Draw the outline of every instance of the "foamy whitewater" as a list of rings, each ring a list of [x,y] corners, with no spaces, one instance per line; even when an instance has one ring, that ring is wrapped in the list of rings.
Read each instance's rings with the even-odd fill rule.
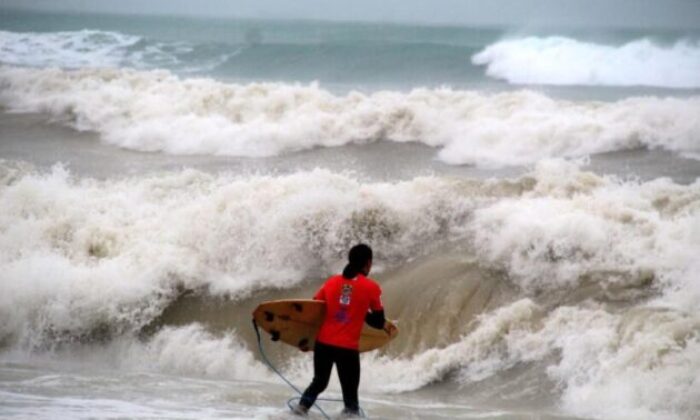
[[[263,300],[310,297],[328,275],[342,269],[347,248],[361,240],[375,248],[374,276],[382,286],[387,316],[398,321],[400,336],[383,350],[362,355],[361,405],[371,418],[697,419],[700,411],[700,108],[697,34],[684,33],[661,42],[653,34],[612,33],[589,38],[572,32],[514,36],[511,30],[322,23],[48,15],[15,12],[0,24],[0,356],[0,417],[13,419],[138,418],[287,418],[285,402],[295,395],[261,360],[249,313]],[[301,388],[312,379],[312,357],[263,337],[265,350],[287,378]],[[333,377],[327,396],[339,397],[341,387]],[[323,407],[335,417],[343,407],[327,401]]]
[[[552,37],[544,38],[528,37],[511,40],[504,40],[489,46],[472,58],[473,64],[487,65],[487,74],[517,84],[592,85],[635,86],[656,86],[674,88],[700,88],[700,43],[696,40],[679,40],[671,45],[660,45],[648,39],[635,40],[620,46],[612,46],[581,42],[563,37]]]
[[[480,166],[522,165],[550,157],[581,157],[594,153],[641,148],[660,148],[696,156],[700,153],[700,98],[631,98],[609,103],[555,100],[539,93],[523,91],[486,95],[476,92],[447,89],[414,89],[408,92],[380,91],[369,94],[351,92],[343,96],[334,95],[316,85],[305,86],[275,83],[226,84],[207,79],[182,79],[162,71],[140,72],[132,70],[34,70],[6,68],[0,71],[1,103],[13,111],[45,113],[79,129],[98,132],[105,142],[130,149],[178,154],[205,154],[260,157],[307,149],[377,141],[418,142],[438,148],[438,158],[450,164],[470,164]]]

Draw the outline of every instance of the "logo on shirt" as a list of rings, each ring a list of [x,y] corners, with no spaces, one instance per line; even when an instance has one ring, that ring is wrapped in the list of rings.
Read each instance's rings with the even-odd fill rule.
[[[335,314],[335,321],[341,324],[346,324],[350,322],[350,318],[348,313],[346,309],[341,307]]]
[[[351,302],[352,289],[352,285],[348,284],[344,284],[346,285],[343,285],[342,290],[339,301],[340,305],[347,306],[349,306]]]

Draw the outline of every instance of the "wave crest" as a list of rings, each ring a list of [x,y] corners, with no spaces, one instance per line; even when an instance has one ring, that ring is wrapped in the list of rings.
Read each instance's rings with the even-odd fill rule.
[[[416,89],[409,92],[381,91],[369,94],[353,92],[340,97],[313,84],[308,86],[273,83],[229,84],[207,79],[181,79],[166,71],[142,71],[115,69],[85,69],[76,71],[6,68],[0,68],[0,103],[16,111],[43,112],[70,123],[79,129],[98,131],[104,141],[124,148],[180,154],[202,154],[259,157],[309,149],[375,141],[416,142],[439,148],[438,158],[447,163],[486,166],[523,165],[551,157],[572,157],[641,147],[660,148],[692,154],[700,151],[700,98],[633,98],[611,103],[565,101],[526,91],[490,95],[447,89]]]
[[[477,65],[484,65],[488,76],[508,81],[513,84],[637,86],[649,86],[675,88],[700,88],[700,42],[687,40],[678,41],[670,46],[659,45],[647,39],[636,40],[620,46],[612,46],[589,43],[563,37],[551,37],[545,38],[529,37],[520,39],[504,40],[488,46],[472,57],[472,62]]]

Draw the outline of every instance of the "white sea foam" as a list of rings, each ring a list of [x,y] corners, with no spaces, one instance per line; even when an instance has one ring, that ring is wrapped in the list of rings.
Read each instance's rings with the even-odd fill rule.
[[[403,262],[432,246],[455,240],[479,258],[482,266],[505,273],[510,288],[527,295],[484,314],[463,335],[447,345],[398,356],[365,356],[364,384],[376,392],[403,392],[455,377],[470,384],[527,364],[547,364],[544,374],[560,391],[562,406],[573,415],[616,418],[693,418],[700,395],[694,375],[700,367],[700,294],[696,256],[700,254],[700,183],[684,186],[664,180],[641,183],[596,176],[564,161],[545,161],[528,176],[509,182],[421,178],[399,183],[362,183],[352,176],[316,171],[279,177],[218,175],[190,171],[104,181],[76,178],[60,167],[46,174],[2,165],[0,196],[0,330],[3,343],[33,344],[105,330],[128,333],[154,318],[173,298],[177,285],[231,294],[233,300],[262,289],[292,287],[318,268],[325,274],[339,268],[348,245],[362,239],[374,244],[380,260]],[[198,325],[164,329],[143,344],[129,344],[119,350],[122,366],[143,368],[142,362],[159,372],[244,379],[260,377],[262,368],[235,335],[213,335]],[[596,295],[580,302],[546,301],[547,296],[562,290],[572,295],[590,290],[592,285],[608,293],[620,288],[645,292],[645,298],[626,297],[622,306],[596,302]],[[308,380],[308,358],[304,359],[304,373],[291,369],[294,380]]]
[[[208,288],[211,293],[226,293],[236,298],[264,288],[286,288],[296,284],[312,271],[330,272],[342,263],[342,255],[351,243],[366,239],[381,248],[386,261],[404,258],[430,246],[461,234],[449,227],[470,211],[471,197],[451,198],[443,189],[458,188],[451,181],[428,178],[395,184],[363,184],[350,177],[319,171],[280,177],[255,177],[215,176],[193,171],[117,181],[77,180],[59,166],[50,173],[14,175],[10,184],[0,188],[0,318],[0,338],[32,342],[38,335],[39,339],[83,336],[106,326],[112,332],[129,332],[147,323],[173,299],[177,287]]]
[[[40,67],[47,67],[51,66],[67,68],[96,67],[108,67],[121,65],[128,59],[129,49],[142,41],[140,37],[113,32],[90,30],[40,33],[30,32],[24,33],[0,31],[0,62],[14,65]]]
[[[459,372],[461,381],[466,383],[478,381],[514,367],[537,362],[549,362],[546,374],[562,393],[563,406],[571,414],[584,417],[621,419],[690,419],[699,409],[700,388],[696,382],[696,373],[700,367],[700,315],[640,308],[621,315],[594,308],[560,307],[549,313],[529,299],[523,299],[482,316],[476,329],[448,347],[431,349],[409,358],[370,357],[365,359],[366,367],[362,373],[371,388],[394,392],[416,389],[443,380],[450,373]]]
[[[117,362],[125,368],[168,373],[189,376],[198,376],[212,378],[223,378],[231,380],[251,380],[260,381],[273,379],[272,373],[264,364],[253,357],[253,352],[242,343],[232,331],[222,336],[215,336],[199,324],[191,324],[183,327],[170,327],[162,329],[145,343],[140,343],[131,341],[117,349]]]
[[[70,343],[46,353],[38,352],[26,352],[24,348],[19,347],[0,354],[0,363],[10,363],[31,364],[39,361],[44,367],[54,365],[77,372],[90,367],[101,369],[108,367],[131,373],[136,372],[156,374],[177,375],[186,377],[248,381],[272,381],[275,377],[265,364],[254,357],[254,350],[248,347],[239,336],[234,324],[229,330],[213,333],[200,323],[192,323],[182,326],[166,326],[147,338],[128,334],[117,336],[103,342],[79,343]]]
[[[579,171],[573,164],[558,161],[541,163],[533,174],[536,185],[522,194],[480,205],[468,223],[481,264],[503,268],[511,281],[534,297],[521,299],[480,316],[474,328],[450,345],[432,348],[407,357],[370,356],[365,359],[367,366],[363,371],[367,386],[377,391],[401,392],[418,389],[457,375],[463,383],[472,383],[530,364],[548,364],[545,373],[555,389],[561,390],[563,407],[575,416],[612,418],[689,419],[699,410],[700,389],[695,378],[700,365],[700,322],[697,260],[700,250],[697,233],[700,220],[700,183],[682,187],[664,179],[645,183],[624,182]],[[568,296],[585,293],[593,286],[600,288],[606,296],[632,304],[616,310],[596,301],[595,295],[579,304],[562,305],[560,299],[539,305],[533,298],[565,289]],[[655,293],[655,298],[647,300],[613,292],[619,289]]]
[[[18,32],[0,31],[0,64],[33,67],[54,67],[66,69],[93,68],[108,68],[129,67],[143,69],[165,68],[188,73],[209,70],[223,63],[237,52],[206,53],[202,55],[196,55],[196,60],[189,61],[182,58],[192,54],[196,46],[185,42],[176,41],[168,42],[151,41],[139,36],[110,31],[90,30],[86,29],[79,31],[47,32]]]
[[[336,96],[314,84],[307,86],[269,83],[229,84],[207,79],[181,79],[166,71],[140,71],[113,69],[91,69],[74,71],[25,69],[0,67],[0,104],[17,111],[46,113],[79,129],[97,131],[105,142],[130,149],[178,154],[202,154],[244,156],[268,156],[316,147],[328,147],[384,140],[399,142],[419,142],[439,148],[438,158],[447,163],[492,166],[528,164],[544,158],[584,156],[596,153],[645,147],[678,151],[691,155],[700,149],[700,98],[632,98],[610,103],[561,101],[537,93],[525,91],[486,95],[468,91],[417,89],[410,92],[381,91],[370,94],[351,92],[344,96]]]
[[[147,322],[172,298],[175,286],[206,287],[212,292],[244,296],[259,288],[293,286],[314,270],[331,271],[339,264],[347,245],[359,240],[371,241],[381,251],[385,261],[401,261],[450,240],[469,238],[482,262],[507,272],[511,280],[527,291],[574,288],[600,274],[609,286],[636,286],[650,279],[670,295],[683,288],[674,308],[687,311],[700,304],[700,289],[685,287],[694,283],[693,263],[700,250],[696,235],[700,226],[700,184],[681,186],[664,179],[640,184],[607,179],[580,170],[573,164],[556,161],[541,163],[533,173],[534,187],[527,178],[506,197],[498,183],[480,183],[431,177],[396,183],[361,183],[353,177],[320,170],[279,177],[212,175],[190,170],[174,173],[109,181],[74,178],[61,166],[46,174],[23,170],[3,178],[7,184],[0,191],[0,258],[3,289],[9,292],[2,294],[3,336],[23,329],[28,321],[39,329],[80,331],[102,321],[126,328]]]
[[[492,77],[505,80],[513,84],[584,85],[633,86],[638,85],[677,88],[700,88],[700,45],[699,41],[685,40],[678,41],[671,45],[665,45],[646,39],[637,40],[618,46],[589,43],[563,37],[528,37],[500,41],[487,47],[472,57],[472,63],[479,65],[485,65],[487,74]]]
[[[479,378],[491,375],[502,369],[522,361],[521,357],[532,360],[542,355],[510,354],[505,346],[510,339],[520,331],[531,327],[540,310],[530,299],[524,299],[484,317],[478,328],[460,340],[443,348],[433,348],[408,358],[393,359],[385,357],[367,357],[370,368],[363,371],[363,375],[368,378],[367,384],[378,389],[391,392],[400,392],[418,389],[427,385],[444,380],[448,374],[468,366],[474,376]]]
[[[642,184],[610,182],[592,174],[578,171],[571,164],[560,161],[546,161],[539,164],[535,172],[539,182],[534,190],[514,199],[505,199],[476,211],[471,228],[482,258],[505,267],[512,278],[525,288],[534,290],[576,286],[588,275],[603,271],[611,282],[618,282],[617,286],[624,287],[629,281],[632,285],[649,280],[649,273],[653,273],[657,282],[678,284],[688,275],[696,275],[692,267],[700,252],[700,244],[697,240],[698,224],[700,220],[700,182],[683,188],[665,178]],[[700,303],[700,295],[697,291],[685,290],[695,296],[692,303],[688,301],[683,309],[687,310]],[[627,277],[613,275],[617,272],[638,274]]]
[[[122,418],[215,419],[232,419],[269,418],[265,413],[279,413],[278,401],[287,395],[287,390],[277,383],[278,378],[242,343],[232,330],[222,334],[213,334],[197,323],[180,327],[166,327],[146,339],[129,336],[123,336],[105,343],[80,344],[75,343],[50,352],[0,351],[0,397],[3,401],[2,417],[16,419],[41,418],[62,419],[115,417]]]

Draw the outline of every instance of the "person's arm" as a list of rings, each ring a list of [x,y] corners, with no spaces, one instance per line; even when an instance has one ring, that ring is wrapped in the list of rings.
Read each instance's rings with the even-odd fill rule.
[[[376,288],[370,301],[370,310],[365,317],[365,322],[372,327],[378,329],[383,329],[385,324],[385,318],[383,306],[381,300],[381,290],[377,284]]]
[[[377,329],[383,329],[385,324],[385,319],[384,310],[369,311],[365,317],[365,322],[370,326]]]

